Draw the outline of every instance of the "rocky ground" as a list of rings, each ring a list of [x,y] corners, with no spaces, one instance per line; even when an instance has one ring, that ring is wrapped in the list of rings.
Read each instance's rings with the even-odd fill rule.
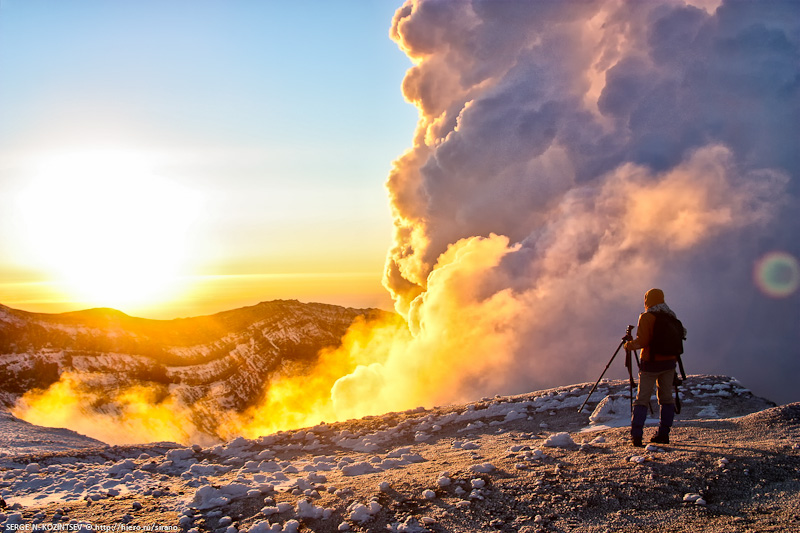
[[[165,443],[16,455],[0,457],[0,488],[7,507],[0,516],[6,531],[39,528],[70,530],[264,532],[268,531],[543,532],[749,532],[800,530],[800,403],[776,407],[750,393],[738,382],[725,376],[692,376],[684,388],[685,403],[667,446],[629,447],[625,423],[628,413],[627,384],[621,381],[603,383],[583,413],[576,412],[593,384],[585,384],[511,397],[488,398],[471,404],[389,414],[202,448]]]

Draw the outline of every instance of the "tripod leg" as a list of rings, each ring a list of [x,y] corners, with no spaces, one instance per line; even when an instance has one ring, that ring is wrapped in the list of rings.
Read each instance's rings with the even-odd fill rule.
[[[630,404],[631,414],[633,414],[633,382],[631,379],[630,384],[630,395],[629,393]]]
[[[617,348],[600,376],[590,391],[586,399],[583,403],[578,410],[578,413],[582,412],[583,409],[587,403],[588,403],[589,399],[596,389],[599,383],[610,366],[617,354],[621,349],[625,342],[624,339]]]
[[[633,414],[633,391],[635,383],[633,378],[632,371],[631,351],[626,349],[626,356],[625,365],[628,371],[629,375],[630,402],[631,414]]]

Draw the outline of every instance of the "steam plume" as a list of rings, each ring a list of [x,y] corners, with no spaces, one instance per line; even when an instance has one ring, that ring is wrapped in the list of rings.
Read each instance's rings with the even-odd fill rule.
[[[689,328],[691,371],[744,372],[766,394],[786,402],[790,384],[764,372],[763,358],[799,371],[797,293],[776,301],[761,295],[751,280],[758,258],[777,248],[798,256],[798,185],[800,122],[800,5],[791,1],[758,3],[736,1],[698,7],[680,2],[627,2],[623,1],[531,2],[419,0],[407,2],[394,16],[391,35],[415,62],[402,84],[405,96],[419,108],[420,118],[412,149],[397,161],[388,183],[395,220],[395,242],[387,262],[385,284],[395,298],[397,310],[408,318],[417,344],[443,347],[443,338],[473,332],[498,338],[490,353],[466,340],[452,343],[463,369],[491,358],[492,378],[463,376],[474,394],[515,391],[594,377],[626,323],[635,322],[643,292],[660,285]],[[456,329],[435,329],[432,324],[458,324]]]
[[[67,372],[61,375],[60,380],[45,390],[33,390],[26,393],[13,409],[15,415],[31,423],[47,426],[69,428],[107,443],[122,444],[163,441],[209,443],[214,440],[209,436],[202,434],[191,422],[191,410],[165,392],[152,387],[137,385],[127,387],[109,396],[96,386],[92,387],[84,374]],[[101,405],[105,412],[92,408]]]

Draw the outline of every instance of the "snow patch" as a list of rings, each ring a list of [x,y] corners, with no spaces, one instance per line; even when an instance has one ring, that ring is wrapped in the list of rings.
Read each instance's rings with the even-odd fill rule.
[[[553,434],[546,439],[543,445],[549,447],[555,447],[564,448],[574,446],[576,445],[569,433],[563,432],[559,433]]]
[[[364,523],[370,520],[382,510],[382,506],[377,502],[373,501],[368,506],[360,503],[355,503],[348,508],[349,514],[348,519],[354,522]]]
[[[471,466],[470,470],[476,473],[490,473],[494,471],[496,467],[490,463],[482,463],[484,464],[479,464]]]

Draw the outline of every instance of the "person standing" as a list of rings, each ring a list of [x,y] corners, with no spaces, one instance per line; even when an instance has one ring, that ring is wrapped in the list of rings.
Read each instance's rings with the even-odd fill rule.
[[[659,426],[657,431],[650,441],[654,443],[669,444],[669,436],[675,413],[675,402],[672,392],[673,383],[676,377],[676,364],[683,349],[682,342],[686,335],[686,331],[678,318],[665,302],[664,294],[661,289],[653,288],[646,292],[644,299],[645,312],[640,314],[635,339],[629,338],[624,345],[625,350],[642,350],[637,395],[634,402],[631,420],[631,442],[633,446],[642,447],[643,432],[652,393],[656,389],[660,409]]]

